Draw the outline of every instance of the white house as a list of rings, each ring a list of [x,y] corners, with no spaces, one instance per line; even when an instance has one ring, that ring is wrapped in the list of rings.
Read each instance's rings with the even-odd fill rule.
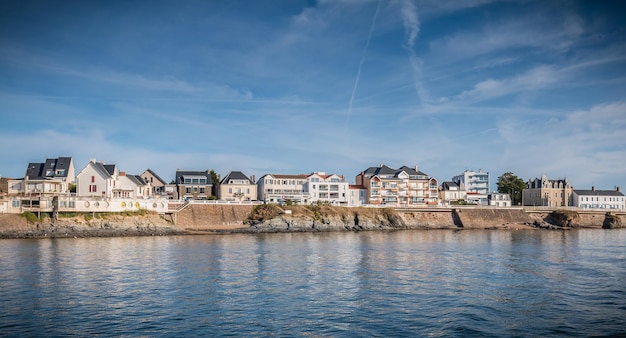
[[[70,194],[70,185],[75,182],[75,173],[72,157],[60,157],[58,158],[46,159],[45,163],[29,163],[22,182],[13,182],[12,186],[12,190],[18,194],[25,195],[36,195],[43,196],[47,195]]]
[[[310,196],[309,202],[312,203],[320,202],[325,203],[329,203],[333,205],[340,205],[344,206],[348,205],[348,191],[349,184],[344,177],[336,174],[332,174],[328,175],[323,172],[314,172],[306,177],[306,182],[303,187],[304,193]]]
[[[624,195],[618,186],[615,190],[597,190],[593,186],[591,190],[582,190],[574,189],[572,193],[572,205],[581,208],[604,209],[617,209],[622,210],[626,209],[626,204]]]
[[[367,188],[361,185],[349,185],[348,190],[349,188],[348,197],[348,205],[351,207],[356,207],[361,206],[367,204]]]
[[[460,200],[466,200],[466,194],[465,190],[461,190],[460,186],[456,182],[448,181],[444,181],[439,188],[439,197],[443,205],[449,205]]]
[[[509,194],[503,193],[489,193],[488,198],[489,206],[504,207],[511,207],[512,205],[511,197]]]
[[[100,197],[108,199],[115,198],[140,198],[150,196],[151,192],[150,185],[145,182],[140,176],[132,175],[127,175],[123,172],[120,172],[116,165],[112,164],[107,164],[91,159],[87,165],[81,171],[76,178],[77,187],[76,192],[77,196],[87,196]]]

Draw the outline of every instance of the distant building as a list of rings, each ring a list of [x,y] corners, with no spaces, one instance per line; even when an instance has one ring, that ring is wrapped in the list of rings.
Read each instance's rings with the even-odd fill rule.
[[[443,204],[448,205],[453,204],[460,200],[465,201],[466,197],[466,192],[460,188],[459,184],[455,182],[449,181],[444,181],[439,188],[439,197],[442,203]]]
[[[76,181],[73,161],[71,157],[60,157],[58,158],[46,159],[45,163],[29,163],[23,179],[19,183],[14,181],[12,187],[17,194],[24,195],[45,195],[66,194],[70,194],[70,185]]]
[[[306,192],[304,187],[307,182],[307,175],[303,174],[291,175],[293,174],[266,174],[257,180],[258,199],[267,203],[279,203],[290,202],[304,204],[310,204],[310,195]]]
[[[230,171],[220,182],[218,192],[218,199],[232,201],[257,201],[257,187],[254,180],[254,176],[250,177],[246,176],[242,171]]]
[[[555,180],[550,180],[544,175],[540,178],[536,178],[527,182],[527,186],[522,193],[522,204],[528,206],[541,206],[554,207],[569,206],[571,205],[570,200],[573,189],[567,178]]]
[[[624,195],[618,186],[615,190],[597,190],[593,186],[591,190],[581,190],[575,189],[572,193],[572,206],[581,208],[602,209],[615,209],[622,210],[626,209],[626,204]]]
[[[414,168],[403,166],[397,169],[391,168],[383,164],[378,167],[370,167],[356,176],[356,185],[364,186],[367,192],[366,196],[367,200],[367,204],[397,206],[415,206],[434,205],[438,204],[438,184],[436,178],[430,176],[418,170],[417,166]]]
[[[197,199],[202,200],[209,199],[212,195],[213,184],[210,172],[210,170],[202,171],[193,171],[177,170],[175,175],[176,193],[176,199]]]
[[[466,195],[466,201],[471,204],[488,205],[488,198],[490,183],[489,173],[479,169],[478,173],[470,170],[466,170],[461,174],[457,175],[452,178],[452,181],[458,184],[461,191],[465,191]]]
[[[150,186],[141,176],[127,174],[119,170],[116,164],[107,164],[91,159],[85,167],[78,174],[76,180],[77,185],[76,190],[77,196],[82,196],[101,197],[106,199],[117,198],[142,198],[151,196],[152,190]]]
[[[142,179],[151,186],[153,195],[166,195],[166,191],[165,187],[169,184],[153,171],[151,169],[147,169],[140,175]]]
[[[367,204],[367,190],[364,186],[360,185],[348,185],[348,205],[351,207],[356,207],[361,206]]]
[[[488,196],[488,205],[490,206],[503,207],[511,207],[512,205],[511,197],[509,194],[503,193],[490,193]]]
[[[344,177],[336,174],[327,174],[323,172],[315,172],[307,176],[303,189],[304,193],[309,195],[309,202],[312,203],[320,202],[335,205],[348,206],[348,190],[349,184]]]

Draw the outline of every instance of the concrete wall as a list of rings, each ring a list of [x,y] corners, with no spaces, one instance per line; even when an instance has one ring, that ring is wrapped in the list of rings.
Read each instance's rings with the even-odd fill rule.
[[[179,212],[173,216],[174,222],[177,227],[185,229],[197,229],[197,230],[212,229],[233,228],[248,227],[243,222],[250,214],[255,205],[223,204],[190,204]]]

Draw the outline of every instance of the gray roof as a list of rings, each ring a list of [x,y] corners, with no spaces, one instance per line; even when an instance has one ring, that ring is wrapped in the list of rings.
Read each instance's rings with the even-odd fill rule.
[[[30,179],[48,179],[62,177],[60,178],[65,178],[69,173],[69,169],[72,162],[72,157],[60,157],[58,158],[46,159],[45,163],[29,163],[26,172],[25,177],[28,177]],[[56,175],[59,170],[62,170],[60,174]]]
[[[448,181],[444,181],[441,186],[443,190],[448,190],[452,187],[454,187],[459,188],[459,184],[455,183],[457,182]]]
[[[104,177],[109,177],[113,176],[114,172],[109,172],[104,164],[100,162],[91,162],[96,170],[100,172],[100,174]],[[108,165],[106,166],[111,166],[115,169],[115,165]]]
[[[381,176],[391,176],[396,177],[403,171],[410,176],[415,176],[419,175],[428,177],[428,175],[420,171],[416,171],[416,170],[405,165],[400,167],[399,169],[394,169],[382,164],[378,167],[370,167],[364,171],[364,175],[371,177],[376,175]]]
[[[619,197],[625,195],[621,192],[616,190],[580,190],[576,189],[572,191],[580,196],[612,196],[616,197],[615,196]]]
[[[176,171],[175,180],[176,184],[183,184],[184,182],[183,177],[186,176],[202,176],[206,177],[206,185],[211,185],[213,184],[211,176],[209,172],[207,171],[188,171],[178,170]]]
[[[228,184],[229,180],[247,180],[250,184],[254,184],[254,182],[248,177],[240,171],[230,171],[220,182],[220,184]]]

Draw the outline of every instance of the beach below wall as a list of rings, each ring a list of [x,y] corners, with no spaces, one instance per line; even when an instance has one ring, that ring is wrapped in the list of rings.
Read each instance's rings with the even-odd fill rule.
[[[601,212],[579,212],[567,210],[552,210],[530,211],[519,208],[429,208],[407,209],[377,208],[354,208],[323,206],[233,205],[207,205],[199,204],[189,206],[177,213],[162,215],[147,213],[139,215],[111,214],[77,214],[59,218],[53,221],[47,213],[34,219],[15,214],[0,214],[0,238],[50,238],[152,236],[206,234],[296,232],[397,230],[408,229],[422,230],[429,229],[507,229],[511,230],[530,229],[618,228],[624,227],[624,214],[618,215]]]

